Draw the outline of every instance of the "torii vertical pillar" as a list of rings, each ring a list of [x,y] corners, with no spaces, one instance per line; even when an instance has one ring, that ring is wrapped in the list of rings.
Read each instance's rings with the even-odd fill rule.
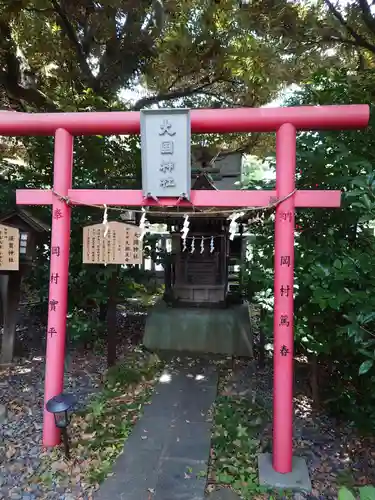
[[[70,232],[71,207],[53,193],[52,214],[52,229],[50,259],[50,272],[48,325],[46,339],[47,344],[45,378],[45,391],[44,400],[46,404],[49,399],[63,392],[66,337],[66,321],[67,309]],[[60,128],[55,132],[54,155],[53,184],[54,192],[66,197],[72,186],[73,138],[70,133]],[[54,446],[60,443],[60,430],[56,427],[53,414],[47,412],[44,403],[43,446]]]
[[[295,220],[295,195],[291,195],[295,189],[296,159],[296,128],[291,124],[285,123],[276,131],[276,189],[277,199],[286,199],[276,206],[275,219],[274,287],[274,359],[273,410],[273,454],[263,454],[259,456],[259,474],[260,484],[289,489],[301,489],[311,491],[311,483],[306,462],[301,457],[293,457],[293,385],[294,381],[293,368],[294,338],[294,242]]]
[[[294,195],[288,198],[277,206],[275,216],[274,296],[274,372],[273,405],[274,422],[273,435],[273,468],[280,473],[292,473],[293,405],[293,348],[294,340],[293,317],[294,312],[293,301],[294,266],[294,230],[295,224]],[[278,130],[276,136],[276,186],[277,198],[281,199],[294,191],[295,187],[296,153],[296,131],[294,126],[290,124],[284,124]]]

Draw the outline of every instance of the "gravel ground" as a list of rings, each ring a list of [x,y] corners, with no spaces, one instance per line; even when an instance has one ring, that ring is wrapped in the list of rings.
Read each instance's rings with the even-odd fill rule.
[[[12,367],[0,369],[0,404],[5,406],[7,410],[7,419],[0,426],[0,500],[32,500],[39,499],[68,500],[89,499],[86,488],[78,482],[74,491],[70,491],[64,487],[54,488],[53,484],[48,492],[43,484],[32,484],[30,477],[37,472],[40,466],[43,451],[41,446],[42,438],[42,415],[44,384],[44,362],[43,345],[38,349],[27,349],[28,353],[26,357],[15,359]],[[65,391],[74,393],[78,400],[78,408],[86,405],[91,396],[99,390],[106,365],[105,353],[97,354],[90,352],[71,351],[68,357],[69,361],[65,376]],[[128,334],[130,330],[133,336],[139,337],[144,324],[145,316],[139,313],[124,315],[124,312],[119,312],[118,321],[119,330]],[[121,349],[126,349],[124,345],[120,345],[118,354],[121,358]]]
[[[14,367],[0,372],[0,403],[6,406],[8,412],[7,421],[0,425],[0,499],[25,500],[33,500],[44,496],[43,490],[40,485],[30,483],[29,477],[38,470],[40,463],[42,432],[42,413],[44,382],[44,359],[40,356],[34,355],[17,363]],[[67,372],[65,390],[69,392],[74,392],[82,406],[99,387],[101,374],[106,366],[104,357],[73,354],[70,366]],[[79,498],[60,491],[48,494],[46,498],[71,500]]]

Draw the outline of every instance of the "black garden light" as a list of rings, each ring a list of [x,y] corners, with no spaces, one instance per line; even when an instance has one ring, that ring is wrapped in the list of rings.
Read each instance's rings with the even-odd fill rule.
[[[56,396],[55,396],[49,400],[46,404],[46,410],[54,415],[55,423],[57,428],[61,429],[64,447],[65,455],[68,460],[70,457],[69,442],[67,430],[71,420],[71,416],[72,410],[76,402],[76,398],[71,394],[66,393],[62,393]]]

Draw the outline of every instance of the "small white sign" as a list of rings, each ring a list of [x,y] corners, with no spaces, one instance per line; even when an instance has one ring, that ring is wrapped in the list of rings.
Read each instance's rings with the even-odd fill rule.
[[[142,110],[140,119],[141,131],[142,165],[142,189],[145,197],[178,197],[190,199],[191,179],[191,136],[190,109],[162,109],[160,110]]]

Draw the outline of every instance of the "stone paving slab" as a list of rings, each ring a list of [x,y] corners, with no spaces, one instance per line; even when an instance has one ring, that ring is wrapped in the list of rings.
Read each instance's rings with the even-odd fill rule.
[[[162,417],[142,417],[135,426],[127,440],[126,445],[127,448],[132,447],[141,449],[145,451],[151,450],[152,451],[163,451],[165,444],[170,438],[170,434],[173,427],[173,421],[167,421]]]
[[[145,407],[143,417],[138,421],[126,442],[123,451],[113,468],[113,474],[106,479],[94,498],[100,500],[203,500],[211,440],[211,422],[207,421],[207,413],[216,399],[218,377],[213,365],[202,365],[191,368],[183,365],[165,371],[156,388],[151,403]]]
[[[164,459],[161,462],[160,472],[156,488],[155,495],[151,500],[203,500],[206,483],[207,470],[204,464],[186,460]]]
[[[193,398],[190,397],[190,390],[187,388],[182,397],[180,407],[179,418],[191,422],[204,422],[207,420],[209,411],[216,396],[216,388],[201,386],[200,391],[195,393]]]
[[[107,478],[100,489],[93,497],[97,500],[149,500],[150,497],[149,492],[154,490],[157,482],[159,471],[159,466],[158,461],[154,457],[150,458],[150,451],[140,450],[133,454],[126,450],[118,459],[113,470],[113,475]]]
[[[183,422],[176,422],[176,424],[171,427],[171,430],[169,442],[164,454],[167,458],[187,459],[199,462],[203,462],[207,461],[207,452],[210,448],[211,438],[211,423],[206,422],[192,423]]]
[[[208,496],[207,500],[241,500],[240,496],[229,488],[221,488],[217,490],[208,495]]]

